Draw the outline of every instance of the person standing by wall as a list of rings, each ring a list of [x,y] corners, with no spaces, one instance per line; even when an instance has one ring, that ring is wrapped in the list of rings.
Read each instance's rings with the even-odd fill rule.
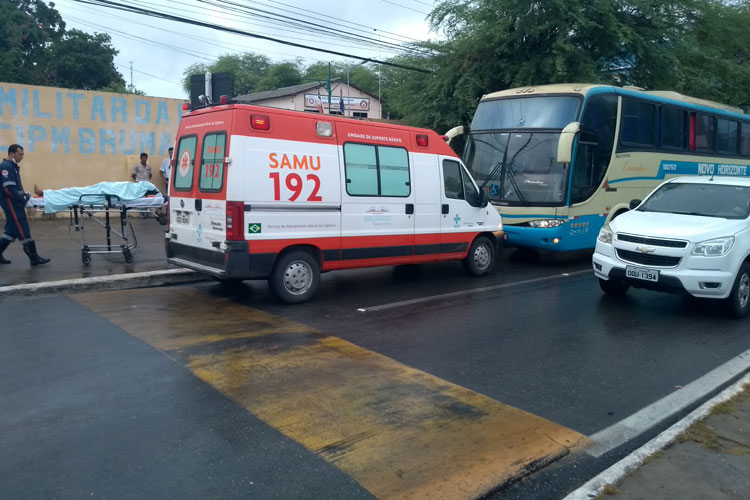
[[[169,182],[171,171],[171,160],[172,162],[174,148],[170,147],[168,150],[168,157],[163,160],[160,167],[160,173],[165,184],[166,193],[169,191]]]
[[[150,181],[152,177],[152,172],[150,167],[147,162],[148,158],[148,154],[143,151],[140,155],[140,163],[135,166],[132,171],[131,176],[134,182],[146,181]]]
[[[9,260],[3,258],[2,254],[12,242],[18,239],[30,260],[31,266],[49,263],[50,259],[43,258],[38,255],[35,242],[31,237],[29,226],[25,211],[25,206],[31,195],[23,190],[20,175],[20,163],[24,156],[24,148],[17,144],[12,144],[8,149],[8,157],[0,163],[0,183],[2,184],[0,192],[0,205],[4,212],[6,220],[4,231],[0,239],[0,264],[10,264]]]

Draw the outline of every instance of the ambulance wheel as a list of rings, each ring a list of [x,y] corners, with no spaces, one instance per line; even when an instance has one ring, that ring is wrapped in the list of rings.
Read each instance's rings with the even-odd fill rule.
[[[487,237],[481,236],[474,240],[464,261],[464,264],[467,271],[475,276],[482,276],[487,274],[494,268],[495,262],[495,246]]]
[[[742,264],[738,272],[729,296],[724,300],[724,304],[729,315],[738,318],[746,316],[750,310],[750,266],[747,262]]]
[[[91,256],[88,252],[84,251],[82,253],[82,261],[83,265],[89,265],[91,262]]]
[[[294,251],[281,256],[275,265],[271,275],[268,280],[269,286],[274,295],[282,302],[289,304],[301,303],[310,299],[316,293],[320,279],[320,270],[318,262],[310,253],[302,251]]]
[[[602,291],[609,295],[620,296],[624,296],[630,287],[627,283],[613,279],[606,280],[599,277],[599,284]]]

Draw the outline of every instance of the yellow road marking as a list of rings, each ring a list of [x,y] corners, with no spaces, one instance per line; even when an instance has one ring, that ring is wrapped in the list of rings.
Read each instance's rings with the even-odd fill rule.
[[[325,335],[306,326],[186,287],[82,294],[72,297],[107,319],[159,349],[182,352],[190,369],[200,378],[247,409],[251,413],[352,476],[378,499],[416,498],[465,499],[478,497],[510,479],[523,475],[529,467],[551,461],[589,444],[587,437],[559,425],[415,369],[345,341]]]

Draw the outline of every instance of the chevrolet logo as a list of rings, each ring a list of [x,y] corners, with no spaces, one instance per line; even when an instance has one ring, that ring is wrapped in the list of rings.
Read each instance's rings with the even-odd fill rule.
[[[655,248],[647,245],[639,245],[634,249],[637,251],[645,254],[648,253],[653,253],[655,250]]]

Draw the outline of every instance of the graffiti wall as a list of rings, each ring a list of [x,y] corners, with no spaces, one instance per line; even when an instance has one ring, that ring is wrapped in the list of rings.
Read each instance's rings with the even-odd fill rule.
[[[57,188],[88,185],[103,181],[131,181],[130,170],[138,163],[140,152],[147,152],[153,173],[153,182],[164,192],[165,188],[158,173],[162,161],[168,154],[167,150],[174,142],[184,100],[147,97],[135,95],[34,86],[0,82],[0,155],[5,158],[9,144],[18,143],[24,147],[25,157],[21,165],[21,174],[25,189],[30,191],[35,183],[44,188]]]

